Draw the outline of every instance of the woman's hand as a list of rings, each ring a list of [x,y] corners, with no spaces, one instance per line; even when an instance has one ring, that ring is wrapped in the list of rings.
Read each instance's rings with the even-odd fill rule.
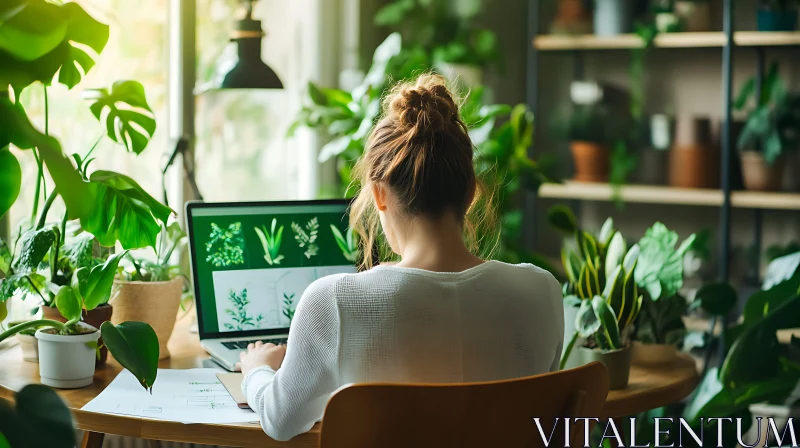
[[[286,346],[269,343],[265,344],[258,340],[255,344],[249,344],[246,352],[240,352],[240,361],[238,365],[244,375],[255,368],[265,365],[276,371],[280,368],[286,353]]]

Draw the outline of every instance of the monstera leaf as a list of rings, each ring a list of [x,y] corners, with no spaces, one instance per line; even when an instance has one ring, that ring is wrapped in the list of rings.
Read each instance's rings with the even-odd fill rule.
[[[152,392],[152,387],[156,379],[159,354],[159,343],[156,334],[150,325],[142,322],[128,321],[115,326],[110,322],[104,322],[101,326],[101,334],[105,344],[116,360],[133,374],[144,388]]]
[[[147,102],[143,86],[139,82],[127,80],[114,82],[110,91],[106,89],[94,89],[87,92],[86,96],[94,101],[89,108],[96,118],[101,121],[105,120],[108,137],[115,141],[124,145],[129,152],[140,154],[145,148],[155,132],[156,124],[153,113]]]
[[[87,231],[95,235],[101,245],[111,247],[118,241],[124,249],[134,249],[148,247],[155,247],[157,237],[161,229],[161,223],[166,224],[171,212],[170,208],[162,204],[147,193],[130,177],[114,172],[97,170],[90,177],[90,184],[97,202],[97,206],[94,213],[81,219],[81,225]]]
[[[97,21],[87,14],[78,4],[73,2],[61,4],[39,0],[12,0],[0,8],[0,84],[10,84],[20,91],[37,80],[46,85],[50,85],[55,74],[59,73],[58,81],[70,88],[74,87],[94,65],[94,59],[83,48],[90,48],[99,54],[104,48],[109,38],[109,27]]]
[[[19,194],[21,186],[21,178],[22,174],[19,162],[6,145],[6,147],[0,148],[0,218],[2,218],[11,207],[16,200]]]

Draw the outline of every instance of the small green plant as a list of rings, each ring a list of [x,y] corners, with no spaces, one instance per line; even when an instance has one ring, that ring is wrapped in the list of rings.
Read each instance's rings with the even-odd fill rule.
[[[224,324],[225,328],[229,330],[241,331],[245,330],[249,327],[257,327],[263,318],[263,315],[260,314],[254,318],[248,315],[247,308],[250,303],[246,287],[238,295],[234,289],[229,291],[228,300],[233,304],[233,309],[229,308],[225,309],[225,313],[231,317],[235,324],[227,323]]]
[[[284,257],[279,253],[284,226],[280,226],[276,231],[277,222],[276,218],[273,218],[270,231],[268,233],[266,228],[260,229],[256,227],[254,229],[261,242],[265,253],[264,258],[270,265],[279,264]]]
[[[283,299],[284,297],[283,304],[284,304],[283,315],[291,322],[293,319],[295,313],[295,309],[293,305],[295,294],[291,294],[283,293]]]
[[[341,250],[344,257],[351,262],[356,262],[360,254],[360,250],[357,248],[354,233],[351,228],[346,230],[346,238],[336,226],[331,224],[331,229],[338,246]]]
[[[309,259],[313,256],[317,255],[318,251],[318,247],[315,243],[318,234],[319,226],[317,217],[313,217],[306,225],[304,230],[299,224],[292,222],[291,227],[295,234],[295,238],[300,248],[305,248],[304,256]]]
[[[225,267],[235,265],[239,265],[244,263],[244,240],[241,228],[241,222],[237,222],[229,225],[227,229],[223,229],[215,223],[211,223],[212,230],[208,240],[205,245],[206,250],[208,254],[206,261],[217,267]]]

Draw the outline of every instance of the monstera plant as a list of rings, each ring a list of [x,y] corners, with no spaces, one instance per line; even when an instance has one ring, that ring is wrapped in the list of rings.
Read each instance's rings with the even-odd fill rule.
[[[91,17],[76,3],[52,3],[42,0],[13,0],[0,6],[0,119],[0,175],[3,185],[0,195],[0,217],[16,202],[23,181],[19,162],[9,147],[17,148],[37,163],[37,177],[25,181],[34,191],[30,222],[20,226],[13,244],[0,240],[0,269],[5,275],[0,284],[0,318],[5,316],[7,300],[13,296],[32,297],[58,309],[65,322],[52,319],[37,320],[17,325],[0,334],[0,341],[20,331],[36,328],[40,344],[60,338],[76,349],[55,351],[52,359],[39,358],[42,379],[60,387],[78,387],[85,384],[62,382],[58,376],[59,364],[80,362],[91,347],[97,348],[98,331],[80,322],[83,312],[92,310],[107,300],[119,260],[126,252],[111,255],[111,250],[104,250],[102,258],[92,257],[92,245],[112,247],[118,244],[125,250],[153,246],[160,230],[172,211],[153,198],[132,179],[122,174],[105,170],[90,171],[95,145],[84,153],[67,156],[56,138],[49,133],[49,114],[46,106],[43,133],[32,124],[19,97],[25,89],[42,89],[47,104],[48,87],[56,82],[74,89],[95,63],[91,51],[100,54],[108,41],[109,27]],[[90,112],[102,123],[103,138],[109,138],[136,154],[144,150],[157,127],[141,85],[134,81],[118,81],[109,89],[92,89],[87,91]],[[103,324],[101,329],[104,342],[120,363],[131,371],[147,389],[155,379],[158,345],[152,328],[139,322],[126,322],[119,325]],[[48,214],[59,197],[67,210],[56,224],[49,224]],[[67,227],[71,220],[81,227],[71,242],[67,237]],[[55,182],[50,191],[45,191],[47,176]]]

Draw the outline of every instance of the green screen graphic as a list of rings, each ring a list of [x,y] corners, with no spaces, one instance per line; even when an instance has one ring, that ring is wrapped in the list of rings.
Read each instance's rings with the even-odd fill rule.
[[[197,208],[191,213],[197,278],[195,282],[203,311],[203,330],[208,333],[279,328],[288,327],[294,314],[296,306],[306,287],[316,279],[336,273],[355,272],[354,263],[360,255],[354,234],[348,229],[344,205],[324,204],[301,206],[267,206],[208,208]]]

